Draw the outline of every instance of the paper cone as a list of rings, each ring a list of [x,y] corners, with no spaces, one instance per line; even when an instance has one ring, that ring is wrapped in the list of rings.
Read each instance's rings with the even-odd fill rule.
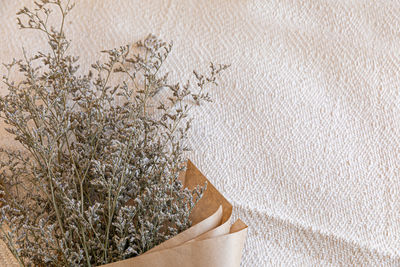
[[[130,266],[139,267],[174,267],[178,266],[193,267],[231,267],[240,266],[241,257],[247,232],[247,226],[239,219],[231,226],[232,206],[194,165],[192,162],[188,161],[186,174],[183,180],[184,186],[192,189],[197,185],[203,185],[207,182],[207,188],[201,200],[198,202],[191,215],[193,226],[183,232],[168,240],[139,256],[129,259],[105,265],[102,267],[126,267]]]

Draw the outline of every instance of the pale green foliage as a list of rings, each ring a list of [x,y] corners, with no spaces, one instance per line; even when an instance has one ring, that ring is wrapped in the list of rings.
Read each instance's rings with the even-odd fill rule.
[[[66,53],[70,44],[64,33],[65,17],[73,7],[58,0],[42,0],[35,4],[35,10],[24,8],[17,14],[21,17],[18,21],[21,28],[35,29],[44,33],[50,46],[50,53],[37,52],[32,58],[25,55],[25,59],[5,65],[9,74],[17,69],[24,77],[21,82],[12,82],[7,75],[3,79],[10,93],[0,99],[0,115],[9,126],[8,130],[21,145],[21,151],[1,151],[0,179],[2,183],[1,236],[21,264],[25,266],[87,266],[104,264],[139,255],[189,227],[191,210],[202,195],[205,187],[199,187],[192,191],[183,188],[178,176],[184,167],[187,134],[190,127],[189,109],[211,99],[203,90],[210,84],[215,83],[217,75],[228,66],[211,64],[211,72],[206,77],[195,73],[196,81],[194,89],[188,81],[185,85],[168,83],[167,74],[161,74],[161,67],[171,50],[171,45],[150,36],[133,47],[127,46],[102,52],[108,56],[106,63],[96,62],[88,75],[78,75],[78,58]],[[58,30],[47,25],[47,19],[55,7],[61,15],[61,22]]]

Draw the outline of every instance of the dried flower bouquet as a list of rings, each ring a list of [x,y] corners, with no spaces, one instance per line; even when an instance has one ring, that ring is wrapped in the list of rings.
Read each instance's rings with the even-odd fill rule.
[[[65,36],[64,27],[67,15],[74,5],[60,0],[43,0],[36,2],[32,10],[25,7],[18,12],[18,23],[21,29],[34,29],[44,34],[48,41],[50,53],[38,52],[31,58],[24,52],[24,58],[5,65],[8,73],[3,80],[9,93],[0,99],[0,116],[9,127],[7,131],[21,144],[20,149],[13,151],[1,149],[0,175],[2,190],[0,222],[1,237],[21,266],[95,266],[117,262],[134,257],[140,260],[140,255],[151,255],[164,244],[169,244],[192,229],[192,213],[207,188],[204,179],[191,188],[185,187],[179,177],[185,166],[186,141],[191,121],[188,115],[192,107],[211,100],[205,88],[217,81],[219,74],[229,66],[210,64],[210,74],[202,75],[194,72],[196,80],[194,87],[190,82],[183,84],[172,84],[168,82],[168,73],[162,73],[161,68],[173,45],[164,42],[151,35],[134,46],[127,45],[116,49],[101,51],[109,57],[105,63],[97,61],[87,75],[80,75],[78,69],[78,58],[68,53],[69,42]],[[61,15],[59,28],[48,26],[48,19],[56,9]],[[10,75],[16,70],[24,76],[21,82],[12,81]]]

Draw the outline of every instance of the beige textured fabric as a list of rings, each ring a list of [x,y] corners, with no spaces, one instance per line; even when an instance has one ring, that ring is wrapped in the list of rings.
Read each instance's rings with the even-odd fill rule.
[[[99,50],[138,40],[152,32],[175,44],[168,66],[174,79],[187,79],[180,73],[189,73],[192,68],[203,70],[210,60],[233,64],[221,83],[222,89],[211,91],[216,102],[196,110],[196,118],[191,141],[194,151],[190,158],[236,208],[235,213],[250,226],[242,266],[400,266],[400,69],[400,2],[381,0],[374,1],[352,0],[325,1],[321,0],[189,0],[182,1],[102,0],[77,0],[77,6],[72,14],[68,32],[74,43],[70,51],[81,55],[84,68],[97,57]],[[15,30],[15,11],[29,0],[0,0],[0,60],[8,62],[14,56],[21,57],[21,42],[29,52],[45,44],[36,34],[23,35]],[[1,144],[10,145],[10,138],[1,130]]]

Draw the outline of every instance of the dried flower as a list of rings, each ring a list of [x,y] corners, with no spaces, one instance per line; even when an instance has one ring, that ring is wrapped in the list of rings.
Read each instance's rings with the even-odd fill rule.
[[[196,84],[169,84],[167,74],[161,74],[160,68],[170,52],[173,45],[164,42],[151,35],[133,47],[128,45],[102,52],[108,55],[108,61],[94,63],[88,75],[78,75],[78,58],[68,54],[69,41],[65,37],[64,27],[65,18],[74,6],[59,0],[42,0],[35,3],[35,9],[22,8],[17,14],[20,28],[33,29],[45,33],[51,53],[38,52],[32,57],[28,57],[5,65],[9,74],[16,69],[25,76],[21,82],[11,81],[8,74],[3,79],[10,93],[0,99],[0,115],[9,126],[8,130],[22,146],[22,150],[12,151],[1,150],[0,177],[2,183],[1,196],[2,206],[0,210],[1,236],[22,266],[96,266],[136,256],[167,240],[190,226],[189,214],[203,194],[205,187],[199,187],[192,191],[184,188],[177,175],[184,169],[187,136],[191,121],[188,115],[192,107],[211,99],[205,91],[207,86],[216,82],[217,76],[228,66],[211,64],[210,75],[201,75],[195,72]],[[60,10],[61,20],[59,30],[49,26],[46,22],[55,8]],[[124,81],[115,84],[113,76]]]

